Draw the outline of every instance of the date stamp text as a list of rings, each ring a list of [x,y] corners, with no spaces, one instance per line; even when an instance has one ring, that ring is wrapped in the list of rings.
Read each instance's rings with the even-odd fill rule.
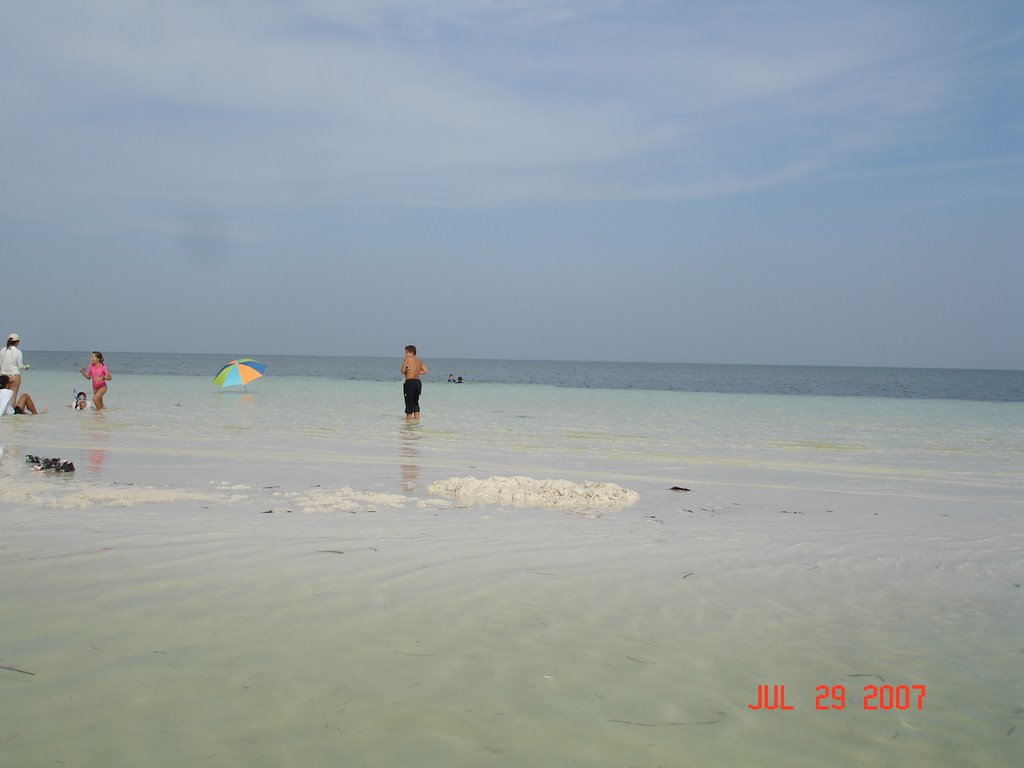
[[[821,711],[840,711],[849,707],[883,711],[896,710],[923,710],[927,692],[925,685],[869,685],[863,686],[860,691],[848,691],[845,685],[818,685],[815,689],[815,709]],[[755,702],[747,705],[750,710],[779,711],[791,711],[797,709],[794,705],[787,703],[785,685],[757,685]]]

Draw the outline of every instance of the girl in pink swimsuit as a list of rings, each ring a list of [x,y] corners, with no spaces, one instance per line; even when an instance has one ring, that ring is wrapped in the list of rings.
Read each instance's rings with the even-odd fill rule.
[[[91,364],[88,369],[84,368],[80,369],[80,373],[87,379],[91,379],[94,393],[93,403],[95,410],[100,410],[104,409],[103,397],[107,390],[106,382],[112,379],[111,375],[104,363],[103,354],[95,350],[92,354]]]

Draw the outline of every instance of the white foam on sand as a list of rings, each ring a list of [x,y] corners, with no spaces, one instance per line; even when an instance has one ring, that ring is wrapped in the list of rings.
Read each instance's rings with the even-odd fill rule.
[[[355,489],[348,485],[340,487],[317,487],[304,491],[294,491],[282,490],[278,487],[266,488],[255,488],[247,484],[234,484],[221,481],[210,483],[214,488],[232,493],[232,499],[239,499],[251,501],[257,498],[268,500],[276,507],[287,508],[287,511],[325,514],[335,512],[371,512],[386,508],[395,509],[405,508],[410,501],[410,497],[400,494],[375,492]]]
[[[317,486],[306,490],[284,490],[277,486],[260,488],[244,483],[231,483],[222,481],[210,482],[213,487],[229,495],[228,501],[266,501],[276,508],[286,509],[290,512],[302,512],[314,514],[328,514],[332,512],[375,512],[380,509],[402,509],[408,506],[411,499],[400,494],[382,494],[366,490],[358,490],[349,485],[338,487]]]
[[[179,502],[208,502],[228,500],[221,494],[204,493],[180,488],[110,484],[96,484],[85,486],[74,486],[70,485],[45,487],[37,484],[0,488],[0,501],[19,507],[40,507],[58,509],[86,509],[92,507],[109,507],[124,508],[142,504],[159,504]]]
[[[296,512],[326,514],[334,512],[361,512],[405,508],[413,499],[405,495],[358,490],[350,486],[314,488],[303,491],[282,490],[275,488],[260,488],[247,484],[222,481],[210,481],[208,490],[163,486],[114,483],[75,483],[71,477],[71,482],[55,483],[14,483],[0,486],[0,503],[23,508],[31,507],[70,510],[96,508],[128,508],[137,506],[180,503],[221,504],[234,505],[266,502]],[[418,499],[417,506],[444,507],[442,502]]]
[[[381,508],[404,508],[409,500],[406,496],[399,494],[380,493],[356,490],[349,486],[337,488],[328,488],[314,489],[301,493],[281,493],[276,495],[294,506],[296,511],[315,513],[376,511]]]
[[[452,477],[430,484],[427,489],[430,493],[454,497],[462,502],[478,504],[499,504],[520,507],[535,507],[561,509],[583,512],[588,510],[625,508],[635,503],[640,498],[638,493],[615,484],[594,482],[576,483],[562,479],[538,479],[520,476],[505,477],[495,476],[484,479],[469,477]]]

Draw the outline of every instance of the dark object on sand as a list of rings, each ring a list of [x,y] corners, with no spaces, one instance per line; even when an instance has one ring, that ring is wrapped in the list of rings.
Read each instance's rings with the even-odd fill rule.
[[[75,472],[75,465],[69,460],[62,460],[60,457],[48,458],[31,455],[26,455],[26,462],[34,464],[33,469],[38,471],[51,470],[58,472]]]
[[[23,674],[28,675],[35,676],[36,673],[20,669],[15,667],[9,666],[4,666],[0,665],[0,670],[6,670]]]
[[[691,489],[683,487],[677,486],[673,486],[667,490],[674,491],[676,491],[689,492]]]

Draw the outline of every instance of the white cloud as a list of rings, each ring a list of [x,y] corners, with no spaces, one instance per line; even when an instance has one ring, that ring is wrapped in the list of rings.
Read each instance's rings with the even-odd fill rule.
[[[799,3],[764,8],[759,4],[536,2],[309,2],[297,3],[63,3],[6,8],[1,92],[17,114],[0,125],[0,139],[22,148],[9,169],[28,196],[3,200],[16,206],[55,187],[59,196],[88,199],[132,188],[131,196],[167,199],[205,194],[231,204],[282,202],[295,187],[328,201],[342,199],[461,204],[577,199],[688,199],[782,183],[865,156],[913,136],[922,118],[957,100],[948,22],[928,18],[928,5],[891,8],[886,4],[831,8]],[[964,45],[981,45],[967,30]]]

